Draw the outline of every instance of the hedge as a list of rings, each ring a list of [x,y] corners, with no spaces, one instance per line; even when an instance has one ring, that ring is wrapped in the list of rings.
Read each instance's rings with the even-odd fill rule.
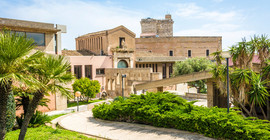
[[[210,108],[199,106],[192,105],[195,102],[189,102],[182,98],[172,94],[164,92],[166,93],[148,93],[145,95],[133,95],[128,99],[123,100],[120,96],[119,99],[109,104],[104,103],[100,105],[96,105],[92,111],[95,118],[98,118],[106,120],[130,122],[147,124],[159,127],[173,128],[183,130],[200,133],[206,136],[214,138],[237,139],[270,139],[270,125],[269,121],[252,118],[243,118],[238,111],[230,110],[232,111],[228,114],[225,108],[220,108],[214,107]]]

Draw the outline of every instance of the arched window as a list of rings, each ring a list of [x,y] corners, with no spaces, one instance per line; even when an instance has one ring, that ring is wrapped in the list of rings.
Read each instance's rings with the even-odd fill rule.
[[[120,60],[118,63],[117,68],[128,68],[128,65],[126,61],[124,60]]]

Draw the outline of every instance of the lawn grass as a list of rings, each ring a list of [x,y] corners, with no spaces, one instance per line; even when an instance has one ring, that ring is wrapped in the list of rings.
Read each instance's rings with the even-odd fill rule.
[[[98,99],[96,100],[89,100],[88,102],[84,101],[79,101],[79,105],[84,105],[96,102],[103,101]],[[77,106],[77,102],[70,102],[72,103],[68,103],[68,105],[66,106],[71,107]]]
[[[25,140],[94,140],[93,138],[89,138],[76,132],[60,129],[54,129],[48,126],[42,125],[42,126],[34,128],[28,128],[27,131],[25,138]],[[17,140],[19,136],[20,130],[16,130],[16,131],[7,132],[5,140]]]
[[[51,121],[61,116],[68,114],[69,113],[62,113],[64,114],[60,114],[49,116],[50,120]]]

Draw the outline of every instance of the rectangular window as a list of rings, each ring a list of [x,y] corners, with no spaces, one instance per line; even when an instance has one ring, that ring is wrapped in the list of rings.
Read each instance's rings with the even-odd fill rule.
[[[143,68],[145,68],[145,64],[143,64]]]
[[[54,38],[54,44],[55,50],[55,54],[58,54],[57,41],[57,35],[55,33]]]
[[[158,72],[158,68],[156,63],[156,72]]]
[[[25,36],[25,32],[15,31],[17,32],[15,32],[17,36]]]
[[[92,65],[85,65],[85,77],[86,77],[90,79],[92,79]]]
[[[153,72],[155,72],[154,65],[153,63],[152,66]]]
[[[120,37],[119,40],[119,47],[122,48],[124,47],[125,43],[125,38],[124,37]]]
[[[173,51],[171,51],[173,50],[169,51],[169,55],[172,56],[173,56]]]
[[[209,50],[206,50],[206,56],[209,56]]]
[[[139,68],[141,68],[141,64],[139,64]]]
[[[96,69],[96,75],[101,75],[105,74],[105,69],[103,68],[101,69]]]
[[[138,68],[138,64],[136,64],[136,68]]]
[[[80,79],[82,76],[82,65],[74,65],[74,73],[77,79]]]
[[[163,79],[167,78],[166,77],[166,64],[162,64],[163,69],[162,74],[163,72]]]
[[[191,50],[188,50],[188,57],[191,57]]]
[[[148,68],[148,64],[146,64],[146,68]]]
[[[43,33],[32,33],[26,32],[26,37],[29,38],[33,39],[36,45],[39,46],[45,46],[45,34]]]

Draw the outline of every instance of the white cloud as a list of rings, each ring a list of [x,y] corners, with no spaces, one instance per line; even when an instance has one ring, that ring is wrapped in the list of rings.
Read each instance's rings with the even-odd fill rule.
[[[221,12],[217,11],[208,11],[207,9],[203,9],[205,8],[199,6],[195,3],[181,3],[174,5],[176,6],[178,10],[175,12],[177,16],[193,19],[201,19],[206,20],[206,19],[220,22],[231,21],[235,20],[236,19],[240,17],[238,16],[236,11]]]
[[[222,36],[222,49],[224,50],[228,50],[228,47],[230,47],[235,44],[235,43],[240,42],[243,37],[249,38],[256,33],[255,31],[247,30],[230,30],[226,31],[227,28],[230,28],[230,25],[221,25],[214,27],[213,25],[212,29],[209,25],[206,25],[205,28],[192,29],[188,30],[182,30],[174,33],[175,36]]]
[[[254,32],[256,31],[246,29],[244,28],[245,22],[245,17],[240,10],[234,10],[223,12],[221,12],[217,10],[210,10],[203,7],[198,6],[196,3],[180,3],[175,6],[179,9],[176,11],[176,15],[183,20],[187,20],[191,22],[197,23],[197,27],[195,29],[191,27],[187,28],[184,30],[182,30],[174,32],[174,35],[183,36],[187,35],[188,36],[222,36],[222,47],[225,51],[226,50],[232,45],[240,41],[243,37],[247,37],[248,38],[257,32]],[[223,2],[220,0],[216,0],[216,2]]]
[[[32,2],[12,4],[4,1],[0,1],[0,17],[13,18],[17,19],[51,23],[67,25],[67,34],[62,34],[62,48],[75,49],[75,38],[84,34],[103,30],[110,29],[120,25],[124,25],[139,36],[140,32],[140,19],[148,16],[145,13],[132,10],[125,8],[118,4],[117,4],[110,0],[103,2],[97,2],[77,0],[78,1],[66,0],[33,0]],[[182,26],[181,22],[177,19],[185,20],[196,23],[196,27],[193,27],[194,24],[187,25],[179,30],[174,30],[174,35],[186,35],[193,36],[208,35],[223,36],[223,48],[230,46],[236,42],[241,40],[242,37],[251,35],[255,33],[255,31],[244,29],[243,26],[245,18],[242,15],[240,11],[232,11],[221,12],[217,10],[210,10],[199,6],[195,3],[182,3],[167,5],[172,10],[172,14],[175,21],[174,27]],[[155,14],[156,18],[160,16]],[[151,10],[150,8],[145,10]],[[156,11],[150,11],[154,13]]]
[[[48,22],[50,23],[67,25],[67,34],[63,34],[62,39],[62,48],[75,49],[75,38],[81,35],[92,32],[109,29],[116,27],[120,25],[124,25],[125,26],[138,35],[140,32],[140,24],[139,22],[143,15],[142,13],[136,12],[122,8],[118,6],[113,6],[100,3],[87,1],[87,2],[82,1],[60,0],[57,1],[53,0],[35,0],[27,5],[19,4],[21,5],[10,5],[7,7],[5,7],[5,11],[9,11],[4,15],[9,17],[23,20],[27,20],[43,22]]]
[[[215,2],[219,2],[217,3],[222,2],[223,2],[223,0],[212,0]]]

